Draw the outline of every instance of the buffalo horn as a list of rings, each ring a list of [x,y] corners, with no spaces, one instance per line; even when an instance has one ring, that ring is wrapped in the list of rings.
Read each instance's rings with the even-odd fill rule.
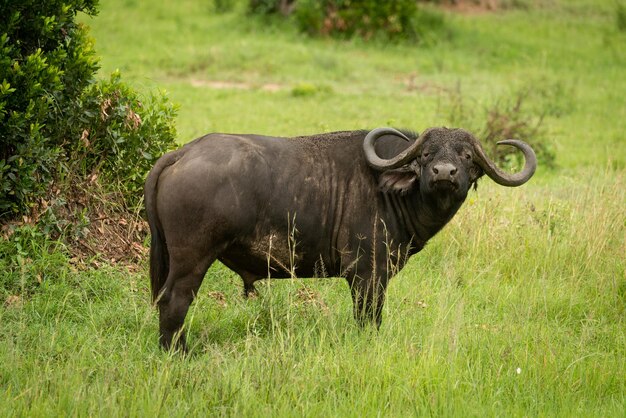
[[[520,186],[529,180],[533,175],[537,166],[537,161],[536,156],[532,148],[523,141],[511,139],[500,141],[496,145],[511,145],[523,152],[525,163],[524,167],[521,172],[513,173],[507,173],[498,168],[486,155],[479,142],[473,137],[473,146],[475,154],[477,158],[477,164],[481,166],[485,173],[493,180],[500,185],[512,187]]]
[[[367,134],[364,140],[363,147],[366,159],[369,165],[373,168],[380,171],[397,168],[407,163],[415,157],[423,140],[421,136],[408,148],[396,156],[390,159],[384,159],[378,156],[375,150],[375,144],[377,140],[383,136],[388,135],[396,136],[410,142],[408,137],[396,129],[385,127],[374,129]]]

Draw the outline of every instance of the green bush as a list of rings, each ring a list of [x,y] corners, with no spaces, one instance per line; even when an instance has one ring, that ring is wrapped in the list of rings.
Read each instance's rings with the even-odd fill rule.
[[[0,219],[27,212],[37,198],[47,190],[54,176],[56,162],[62,153],[67,125],[63,121],[63,113],[72,106],[72,101],[90,83],[97,68],[97,61],[84,27],[73,22],[77,12],[95,13],[95,1],[33,1],[9,0],[4,3],[0,30]]]
[[[112,185],[124,195],[126,203],[129,207],[136,207],[141,201],[145,176],[157,159],[164,153],[173,148],[176,134],[173,123],[175,115],[175,109],[164,96],[151,96],[146,102],[142,101],[138,93],[122,82],[119,72],[112,74],[110,80],[92,84],[77,101],[76,114],[67,115],[71,128],[71,137],[76,140],[69,150],[71,158],[67,161],[71,171],[83,175],[98,173],[105,184]]]
[[[248,7],[249,11],[253,13],[264,14],[271,14],[280,13],[284,15],[287,15],[291,13],[296,3],[296,0],[249,0]]]
[[[232,11],[235,7],[235,2],[232,0],[213,0],[213,10],[218,13],[227,13]]]
[[[310,34],[349,37],[357,35],[367,39],[377,36],[382,36],[389,39],[400,38],[416,39],[420,36],[417,27],[418,8],[415,0],[392,0],[388,1],[368,0],[299,0],[296,9],[296,20],[300,29]]]
[[[292,87],[291,92],[292,97],[309,97],[314,96],[320,94],[328,93],[332,93],[332,88],[328,86],[324,85],[318,85],[310,83],[305,82],[301,82]]]
[[[474,133],[483,145],[486,151],[496,163],[503,167],[513,169],[520,166],[522,157],[514,147],[497,146],[497,142],[506,139],[520,139],[531,145],[535,152],[540,166],[544,168],[552,169],[556,168],[556,155],[552,142],[547,136],[543,123],[547,110],[552,108],[548,103],[542,103],[542,109],[533,109],[531,105],[531,90],[524,88],[501,97],[481,108],[467,102],[467,100],[461,93],[460,86],[456,89],[449,91],[447,99],[443,106],[444,115],[452,127],[462,127]],[[543,94],[548,86],[533,90],[534,95],[539,96]]]
[[[0,24],[0,221],[5,221],[30,212],[61,177],[84,175],[100,168],[108,181],[121,185],[130,204],[139,202],[138,192],[144,175],[156,158],[174,143],[173,110],[164,98],[155,97],[144,107],[133,90],[122,84],[117,73],[109,82],[95,83],[94,77],[98,67],[98,61],[85,26],[75,22],[76,13],[83,12],[94,16],[98,0],[8,0],[3,3]]]
[[[444,27],[443,14],[430,7],[418,7],[416,0],[391,0],[387,1],[369,0],[248,0],[248,10],[252,13],[265,15],[276,14],[289,15],[293,12],[297,26],[303,32],[316,36],[328,36],[349,38],[357,35],[367,40],[374,37],[390,39],[429,40]]]
[[[616,18],[616,23],[618,30],[622,32],[626,32],[626,4],[624,3],[617,3],[616,6],[616,12],[615,10]]]
[[[478,134],[492,156],[504,166],[521,166],[521,154],[511,147],[496,146],[497,142],[504,139],[523,139],[532,146],[537,156],[538,161],[544,168],[553,169],[556,165],[556,156],[552,144],[546,135],[543,125],[544,114],[538,115],[528,111],[525,104],[527,97],[527,92],[519,92],[512,98],[497,101],[485,110],[486,116],[484,125]]]

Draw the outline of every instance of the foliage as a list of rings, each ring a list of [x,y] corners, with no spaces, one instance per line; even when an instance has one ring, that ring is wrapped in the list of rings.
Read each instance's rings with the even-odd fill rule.
[[[616,23],[618,30],[622,32],[626,32],[626,3],[617,3],[616,6],[616,12],[615,10],[616,18]]]
[[[510,100],[499,100],[486,109],[485,125],[478,133],[479,137],[493,157],[501,163],[511,165],[513,158],[521,158],[520,153],[502,146],[497,146],[497,142],[506,139],[523,139],[531,145],[536,153],[539,164],[547,168],[554,168],[556,156],[552,145],[547,138],[542,125],[543,123],[544,115],[535,115],[526,111],[524,107],[525,94],[520,92]]]
[[[319,94],[328,94],[332,93],[332,89],[328,86],[324,85],[318,85],[310,83],[303,82],[297,84],[292,87],[291,91],[291,95],[295,97],[306,97],[315,96]]]
[[[285,15],[290,14],[293,10],[296,4],[296,0],[249,0],[248,10],[253,13],[264,14],[270,14],[279,13]]]
[[[518,8],[519,9],[527,9],[531,7],[533,1],[535,6],[539,5],[537,0],[416,0],[419,2],[424,3],[429,3],[446,6],[458,6],[469,5],[469,7],[474,7],[480,10],[494,10]]]
[[[523,89],[508,95],[498,98],[490,104],[477,111],[467,103],[467,99],[462,96],[460,86],[449,91],[447,97],[448,103],[444,104],[447,108],[447,119],[452,126],[464,127],[472,131],[480,140],[487,152],[496,163],[506,167],[519,166],[521,154],[512,147],[497,146],[497,142],[506,139],[520,139],[530,144],[535,151],[540,166],[547,168],[555,168],[556,155],[551,141],[547,138],[543,124],[546,110],[542,109],[537,112],[528,106],[530,91]],[[544,91],[534,92],[539,95]]]
[[[0,220],[6,220],[32,211],[37,204],[52,188],[52,183],[72,175],[83,176],[100,168],[111,183],[121,184],[130,205],[138,204],[141,179],[157,156],[174,143],[174,133],[172,125],[173,110],[164,98],[154,98],[144,108],[135,92],[120,81],[118,73],[108,82],[94,83],[98,62],[85,26],[75,22],[76,13],[84,12],[94,16],[98,1],[69,0],[23,1],[11,0],[4,6],[7,18],[0,23]]]
[[[213,9],[218,13],[224,13],[232,11],[235,7],[236,6],[235,1],[231,0],[213,0]]]
[[[121,81],[119,71],[111,75],[110,80],[92,84],[84,93],[78,102],[79,114],[70,116],[69,120],[72,125],[72,138],[80,138],[71,150],[70,164],[73,171],[83,173],[99,173],[105,179],[105,183],[113,184],[122,191],[128,205],[135,208],[140,202],[146,174],[159,157],[173,147],[175,140],[175,130],[172,122],[175,115],[175,108],[170,105],[164,96],[153,96],[144,103],[136,92]]]
[[[44,2],[34,1],[10,0],[3,4],[3,17],[0,26],[0,219],[27,212],[37,199],[48,189],[55,174],[55,165],[63,151],[68,125],[63,121],[65,111],[74,107],[73,101],[91,81],[97,66],[97,61],[85,28],[73,20],[78,12],[95,13],[96,1],[71,0],[67,1],[51,0]]]
[[[374,0],[299,0],[296,9],[296,19],[301,30],[310,34],[349,37],[356,35],[369,39],[376,35],[382,35],[391,39],[403,38],[414,39],[418,36],[416,21],[418,14],[417,3],[413,0],[397,0],[381,2]]]
[[[279,13],[286,16],[294,12],[296,24],[301,31],[313,35],[331,36],[347,38],[357,36],[367,39],[374,37],[382,37],[386,39],[420,39],[428,37],[434,31],[440,30],[443,26],[443,15],[435,12],[430,9],[418,8],[416,0],[394,0],[390,1],[360,0],[249,0],[249,10],[253,13],[268,15]]]

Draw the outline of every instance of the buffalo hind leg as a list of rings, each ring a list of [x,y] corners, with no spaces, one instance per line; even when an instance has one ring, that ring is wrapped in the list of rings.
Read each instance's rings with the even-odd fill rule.
[[[216,258],[211,256],[197,257],[182,255],[174,258],[170,252],[170,271],[158,302],[159,314],[160,344],[165,350],[178,349],[187,352],[186,339],[182,328],[187,312],[199,289],[208,268]]]
[[[378,329],[382,322],[382,309],[385,301],[386,281],[361,278],[354,278],[348,281],[351,291],[353,302],[353,309],[354,317],[358,324],[362,326],[368,323],[374,323]]]

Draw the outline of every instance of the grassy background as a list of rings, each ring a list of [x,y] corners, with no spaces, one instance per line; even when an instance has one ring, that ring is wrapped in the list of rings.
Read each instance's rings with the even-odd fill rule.
[[[448,123],[450,92],[460,90],[476,120],[485,106],[522,88],[534,89],[528,104],[546,115],[545,126],[556,147],[558,170],[540,168],[531,182],[519,189],[503,189],[484,179],[457,216],[390,284],[381,332],[360,331],[352,321],[349,291],[343,280],[283,281],[263,284],[258,299],[243,301],[239,277],[219,265],[213,266],[187,319],[192,354],[187,359],[158,350],[156,313],[150,306],[145,264],[137,274],[114,266],[80,271],[63,252],[31,247],[30,254],[49,254],[27,261],[21,271],[3,275],[1,288],[6,302],[0,309],[0,416],[115,415],[357,416],[472,415],[622,416],[626,407],[626,322],[625,225],[626,120],[625,35],[617,30],[614,1],[540,1],[541,7],[471,15],[445,14],[449,27],[423,46],[306,39],[285,23],[253,19],[237,13],[216,15],[206,2],[188,0],[169,3],[113,0],[103,3],[98,18],[80,18],[91,26],[102,61],[102,77],[119,67],[125,78],[145,91],[163,88],[180,107],[178,126],[181,144],[210,131],[297,135],[328,130],[367,128],[388,124],[418,129]]]

